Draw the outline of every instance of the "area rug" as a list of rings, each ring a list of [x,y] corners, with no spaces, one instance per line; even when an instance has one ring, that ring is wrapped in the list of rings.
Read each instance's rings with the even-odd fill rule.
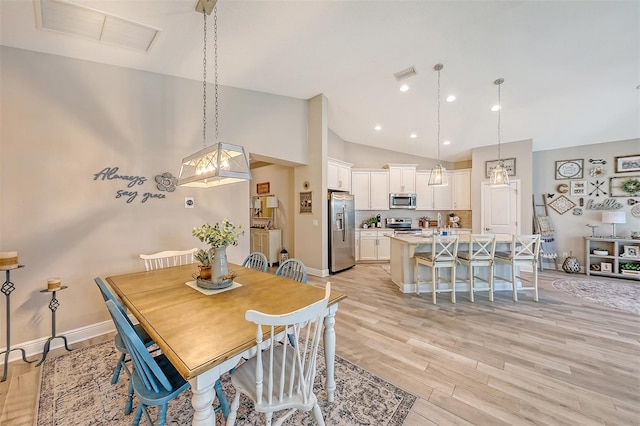
[[[584,279],[559,279],[552,282],[553,287],[568,293],[576,297],[580,298],[611,308],[640,315],[640,283],[634,282],[603,281]]]
[[[55,358],[46,359],[43,367],[37,426],[115,425],[130,425],[134,415],[124,416],[124,409],[128,379],[124,371],[117,385],[110,384],[113,370],[119,355],[111,341],[73,351]],[[413,405],[416,397],[336,355],[335,375],[337,386],[334,403],[327,403],[322,381],[325,376],[324,355],[319,353],[315,390],[327,425],[360,425],[401,426]],[[190,425],[193,415],[193,410],[190,403],[191,391],[187,390],[179,397],[169,403],[167,425]],[[242,395],[236,423],[240,425],[264,424],[264,418],[253,410],[252,402]],[[310,425],[315,424],[309,413],[298,412],[284,423],[288,425]],[[235,393],[228,373],[222,376],[223,389],[229,402],[233,400]],[[216,422],[220,425],[227,423],[218,411]],[[152,408],[153,419],[158,411]],[[134,412],[138,402],[134,399]]]

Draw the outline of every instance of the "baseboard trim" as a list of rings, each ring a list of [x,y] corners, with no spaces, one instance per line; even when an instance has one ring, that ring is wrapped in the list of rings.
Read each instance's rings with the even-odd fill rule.
[[[59,335],[64,335],[70,345],[79,342],[109,333],[115,330],[114,322],[110,321],[106,321],[69,331]],[[27,358],[42,354],[44,350],[44,346],[50,336],[26,342],[15,344],[11,346],[12,351],[9,355],[9,362],[20,360],[22,359],[22,353],[18,350],[12,350],[20,348],[24,349]],[[50,350],[56,349],[64,346],[64,340],[56,338],[51,341]],[[0,365],[4,365],[4,353],[0,360]],[[7,348],[1,348],[0,352],[5,351]]]

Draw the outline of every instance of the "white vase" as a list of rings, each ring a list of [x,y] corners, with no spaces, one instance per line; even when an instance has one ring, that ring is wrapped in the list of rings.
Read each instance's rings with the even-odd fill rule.
[[[212,274],[211,281],[216,285],[220,284],[224,281],[224,277],[228,275],[229,271],[228,267],[228,263],[226,253],[226,246],[222,247],[217,247],[213,249],[214,253],[214,257],[211,260],[212,270]]]

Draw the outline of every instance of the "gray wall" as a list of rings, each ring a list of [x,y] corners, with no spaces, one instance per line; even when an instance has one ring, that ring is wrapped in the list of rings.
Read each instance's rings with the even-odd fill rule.
[[[575,179],[588,181],[588,188],[592,189],[596,179],[605,182],[604,189],[609,192],[609,178],[614,177],[640,176],[640,173],[615,173],[614,157],[628,155],[640,154],[640,139],[628,140],[595,144],[574,148],[540,151],[533,153],[535,176],[533,188],[538,203],[542,203],[541,194],[555,194],[548,202],[559,196],[558,187],[561,183],[569,184],[572,180],[555,180],[555,173],[556,161],[563,160],[580,159],[584,160],[584,179]],[[596,235],[611,235],[613,225],[601,223],[601,210],[583,208],[583,214],[579,216],[573,214],[573,210],[560,214],[549,207],[549,216],[556,232],[556,238],[559,254],[572,252],[583,267],[585,263],[584,236],[591,236],[591,230],[587,224],[600,226],[596,230]],[[640,202],[640,196],[632,197],[612,197],[601,195],[597,198],[595,194],[583,196],[585,207],[591,199],[598,204],[606,199],[611,198],[624,206],[617,211],[625,211],[627,223],[616,225],[616,232],[618,236],[630,237],[630,231],[640,231],[640,219],[633,217],[630,212],[633,206],[627,204],[630,198]],[[606,161],[605,168],[607,172],[603,177],[596,178],[589,175],[589,170],[595,166],[589,163],[589,159],[602,159]],[[566,197],[578,205],[580,197],[574,197],[565,192]]]
[[[171,249],[186,249],[203,245],[190,233],[193,227],[227,218],[249,230],[249,182],[208,189],[179,188],[162,199],[150,199],[142,204],[143,192],[160,193],[152,182],[155,176],[164,172],[178,174],[181,159],[202,147],[202,83],[183,79],[5,47],[1,47],[0,128],[0,251],[19,251],[19,260],[27,267],[13,272],[11,277],[16,286],[11,298],[12,342],[18,343],[48,336],[51,330],[48,294],[40,294],[49,277],[60,277],[69,288],[58,295],[61,303],[57,316],[59,333],[107,320],[108,316],[93,280],[95,276],[141,270],[139,254]],[[243,145],[250,152],[273,156],[298,164],[307,163],[307,101],[232,88],[222,87],[220,97],[220,140]],[[130,189],[140,194],[129,204],[126,197],[115,198],[118,190],[128,190],[126,180],[95,180],[93,175],[108,167],[119,167],[119,174],[146,177],[147,182]],[[249,252],[248,231],[237,246],[227,250],[230,261],[240,263]],[[214,139],[213,110],[211,102],[209,108],[208,145]],[[188,196],[195,197],[196,209],[184,209],[184,199]],[[0,302],[0,319],[5,317],[5,304]],[[5,330],[3,326],[0,331],[0,341],[5,342]]]

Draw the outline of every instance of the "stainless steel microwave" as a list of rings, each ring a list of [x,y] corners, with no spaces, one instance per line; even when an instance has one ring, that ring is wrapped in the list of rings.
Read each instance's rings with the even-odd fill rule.
[[[392,209],[416,209],[416,193],[390,193],[389,198],[389,207]]]

